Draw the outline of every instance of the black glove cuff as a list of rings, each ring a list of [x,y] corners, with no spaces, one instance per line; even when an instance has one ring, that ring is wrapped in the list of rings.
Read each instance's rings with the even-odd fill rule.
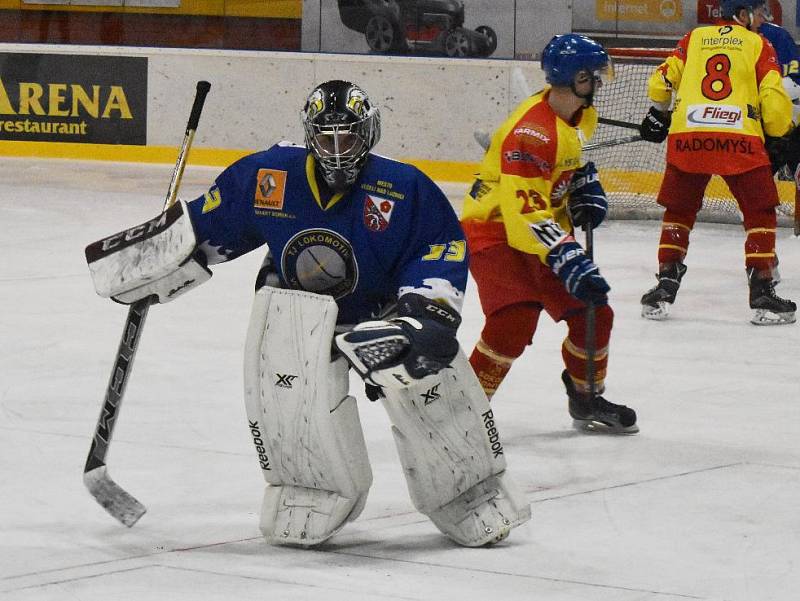
[[[398,299],[397,308],[397,313],[399,317],[412,317],[424,319],[430,319],[440,324],[451,328],[455,330],[460,326],[462,320],[460,314],[454,309],[440,302],[432,300],[417,293],[408,293],[403,295]]]

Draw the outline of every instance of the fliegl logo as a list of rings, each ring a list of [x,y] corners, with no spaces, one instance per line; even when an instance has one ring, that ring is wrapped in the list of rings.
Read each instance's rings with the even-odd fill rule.
[[[708,127],[732,129],[743,129],[743,113],[740,107],[732,105],[690,105],[687,109],[687,127]]]

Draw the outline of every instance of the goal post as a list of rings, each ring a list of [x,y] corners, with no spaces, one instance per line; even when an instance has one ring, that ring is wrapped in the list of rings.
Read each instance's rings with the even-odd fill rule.
[[[647,95],[647,82],[652,72],[670,53],[670,49],[613,48],[608,50],[613,60],[615,77],[600,90],[595,99],[595,105],[602,120],[584,152],[585,159],[594,161],[600,173],[603,186],[608,196],[610,217],[618,219],[659,219],[664,211],[655,201],[665,169],[666,143],[656,144],[634,139],[631,129],[623,124],[639,124],[651,105]],[[721,223],[741,223],[741,216],[735,201],[724,181],[719,176],[713,176],[706,191],[702,208],[697,220]],[[781,204],[778,208],[778,221],[781,226],[794,226],[795,181],[776,181]]]

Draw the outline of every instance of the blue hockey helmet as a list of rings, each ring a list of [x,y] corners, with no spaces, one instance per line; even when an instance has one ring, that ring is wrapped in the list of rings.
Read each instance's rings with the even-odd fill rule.
[[[771,21],[772,17],[767,0],[720,0],[720,5],[722,17],[726,19],[733,19],[739,9],[746,9],[751,12],[761,7],[764,13],[762,13],[767,21]]]
[[[613,73],[609,56],[601,44],[585,36],[570,33],[553,37],[543,50],[541,58],[541,65],[546,77],[547,82],[555,86],[572,86],[577,74],[583,71],[587,71],[598,77],[610,77]]]

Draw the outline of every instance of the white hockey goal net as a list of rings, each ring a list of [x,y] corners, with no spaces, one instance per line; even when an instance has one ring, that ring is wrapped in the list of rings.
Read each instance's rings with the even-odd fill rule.
[[[627,141],[638,133],[634,127],[624,127],[623,122],[637,127],[651,105],[647,97],[647,81],[654,68],[669,54],[670,50],[638,49],[610,49],[614,62],[615,78],[598,93],[595,102],[602,120],[594,136],[584,150],[584,157],[595,162],[600,172],[604,188],[609,196],[610,217],[621,219],[661,218],[663,210],[655,201],[664,172],[666,144],[657,144],[641,141]],[[724,223],[741,223],[741,215],[728,187],[720,177],[714,175],[707,189],[702,209],[698,215],[699,220]],[[777,181],[781,204],[778,211],[780,225],[793,226],[795,209],[795,186],[793,182]],[[608,124],[610,120],[621,124]]]

